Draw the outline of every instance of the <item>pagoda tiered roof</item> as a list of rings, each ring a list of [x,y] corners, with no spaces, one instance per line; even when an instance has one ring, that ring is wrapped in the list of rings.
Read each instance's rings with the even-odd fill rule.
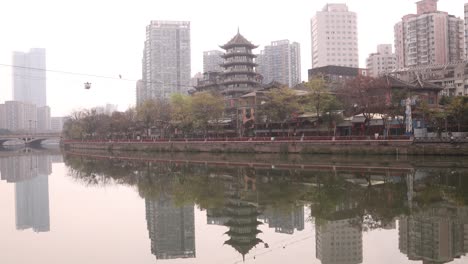
[[[232,52],[226,53],[220,56],[225,59],[228,58],[236,56],[243,56],[252,58],[256,58],[258,56],[250,52],[242,51],[238,51],[240,52]]]
[[[220,47],[226,50],[227,49],[235,47],[247,47],[253,49],[259,47],[253,44],[240,34],[239,30],[236,35],[227,43],[221,46]]]

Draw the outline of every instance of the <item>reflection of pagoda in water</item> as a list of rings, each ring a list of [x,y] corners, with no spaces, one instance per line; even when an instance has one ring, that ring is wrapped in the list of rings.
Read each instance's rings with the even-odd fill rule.
[[[304,230],[304,206],[292,205],[290,210],[283,210],[276,208],[268,207],[264,210],[262,219],[269,225],[269,228],[275,228],[275,232],[289,234],[293,234],[295,229],[299,231]]]
[[[256,236],[262,232],[257,228],[262,223],[256,219],[259,216],[258,205],[252,198],[256,193],[256,180],[254,175],[248,175],[249,173],[242,169],[237,172],[232,173],[234,176],[224,174],[215,176],[223,180],[225,188],[225,205],[221,208],[212,208],[207,210],[207,220],[208,224],[225,225],[230,229],[225,233],[229,238],[224,244],[230,245],[244,257],[248,252],[258,244],[263,241]]]
[[[162,194],[158,199],[153,200],[146,198],[146,216],[148,229],[151,242],[151,252],[155,255],[157,259],[196,258],[195,244],[194,205],[186,205],[181,207],[177,207],[172,199]]]
[[[225,233],[231,238],[224,243],[231,246],[244,256],[254,247],[263,241],[256,236],[261,232],[257,227],[262,223],[257,220],[258,212],[255,206],[251,205],[246,202],[232,196],[225,208],[226,212],[225,213],[229,218],[225,225],[229,227],[229,231]]]

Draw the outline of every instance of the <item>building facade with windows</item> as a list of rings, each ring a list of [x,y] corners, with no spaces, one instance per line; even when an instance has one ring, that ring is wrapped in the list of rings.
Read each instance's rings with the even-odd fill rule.
[[[7,129],[11,131],[19,131],[31,133],[37,131],[38,120],[37,109],[36,105],[29,103],[17,101],[6,101],[0,108],[0,118],[5,119],[0,121],[0,124],[4,127],[0,127],[0,128]]]
[[[190,28],[190,22],[186,21],[152,21],[146,28],[146,37],[143,54],[142,67],[142,80],[140,90],[137,94],[137,104],[145,100],[156,98],[168,98],[175,93],[186,93],[190,85],[191,75],[191,51]]]
[[[296,42],[291,42],[288,40],[271,41],[271,45],[267,45],[257,58],[257,72],[263,76],[263,83],[267,84],[275,81],[288,86],[293,87],[301,82],[301,75],[300,44]]]
[[[203,72],[220,72],[224,69],[220,66],[223,62],[223,58],[221,57],[224,53],[222,51],[216,50],[210,50],[212,51],[207,51],[203,52]]]
[[[370,54],[366,61],[366,68],[367,66],[369,76],[376,78],[392,71],[396,69],[396,55],[392,51],[392,44],[381,44],[377,46],[377,53]]]
[[[38,107],[47,106],[46,97],[46,50],[42,48],[34,48],[29,50],[29,52],[13,52],[13,76],[13,100],[34,104]]]
[[[312,68],[322,67],[330,65],[353,67],[357,68],[359,64],[358,43],[357,16],[355,12],[349,11],[346,4],[327,4],[322,11],[317,12],[315,16],[311,20],[312,52]]]
[[[444,64],[461,60],[464,58],[465,51],[464,38],[464,24],[463,20],[447,13],[447,12],[438,11],[437,6],[437,0],[422,0],[417,3],[417,14],[410,14],[403,17],[401,21],[396,24],[394,28],[395,42],[395,51],[397,58],[397,68],[411,67],[434,64]]]
[[[468,3],[465,3],[464,6],[464,26],[465,26],[464,30],[465,42],[465,57],[468,58]]]

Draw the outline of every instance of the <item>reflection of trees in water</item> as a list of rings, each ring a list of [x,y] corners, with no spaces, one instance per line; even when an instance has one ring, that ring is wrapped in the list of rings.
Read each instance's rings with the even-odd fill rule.
[[[266,215],[292,215],[296,207],[306,204],[310,206],[317,228],[321,230],[324,238],[337,225],[343,225],[351,230],[358,232],[380,228],[396,228],[395,219],[420,215],[443,201],[455,208],[463,208],[468,202],[468,172],[463,168],[426,167],[403,170],[373,171],[365,168],[349,170],[317,169],[280,169],[269,166],[233,167],[211,166],[203,162],[189,163],[142,161],[134,161],[103,158],[99,159],[68,155],[64,158],[72,176],[88,184],[102,184],[115,183],[135,186],[142,197],[150,199],[163,195],[171,198],[176,206],[195,204],[202,209],[207,209],[209,223],[227,225],[229,229],[227,242],[243,254],[260,242],[257,219],[266,219]],[[291,228],[286,228],[286,224],[277,228],[291,234]],[[322,253],[325,259],[327,250],[324,248]],[[393,166],[389,162],[388,169]]]
[[[210,166],[203,163],[169,163],[112,159],[98,159],[72,155],[64,157],[72,176],[88,184],[103,184],[113,182],[137,187],[141,197],[157,197],[161,192],[173,196],[177,204],[194,203],[203,209],[217,208],[225,204],[226,195],[231,185],[225,183],[227,178],[235,178],[240,190],[240,199],[257,204],[261,208],[266,206],[282,209],[290,212],[291,205],[302,203],[310,204],[315,218],[332,219],[346,215],[348,217],[365,216],[375,222],[385,225],[397,216],[408,213],[406,172],[388,174],[362,171],[344,172],[329,171],[246,167],[222,167]],[[466,172],[461,170],[439,169],[429,169],[427,170],[416,170],[416,177],[413,191],[418,194],[416,200],[423,204],[444,200],[448,200],[465,205],[468,199]],[[352,210],[336,210],[345,203],[355,203]],[[370,228],[378,227],[371,223]]]

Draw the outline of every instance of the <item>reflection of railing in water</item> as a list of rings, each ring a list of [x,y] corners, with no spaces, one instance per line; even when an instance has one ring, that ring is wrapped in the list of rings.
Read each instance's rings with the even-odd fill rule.
[[[106,140],[65,140],[62,142],[66,144],[81,143],[93,143],[91,144],[100,143],[149,143],[172,142],[186,142],[190,143],[213,142],[275,142],[279,141],[284,142],[318,142],[325,141],[323,142],[336,141],[340,142],[353,141],[374,141],[397,142],[412,142],[413,140],[407,136],[395,136],[384,138],[380,136],[376,138],[368,136],[341,136],[337,137],[329,136],[319,136],[313,137],[310,136],[306,137],[236,137],[220,137],[198,138],[173,138],[151,139],[142,139],[138,140],[134,139]]]
[[[293,163],[289,164],[281,163],[276,164],[260,162],[243,162],[221,161],[190,160],[186,159],[164,159],[123,156],[102,155],[94,154],[82,153],[67,151],[66,155],[82,156],[97,159],[112,160],[110,159],[133,161],[176,164],[201,164],[209,166],[224,167],[243,167],[260,168],[283,169],[292,169],[318,171],[329,171],[360,172],[406,172],[411,172],[414,168],[407,166],[400,167],[390,166],[368,166],[360,164],[352,165],[315,164],[299,164]]]

